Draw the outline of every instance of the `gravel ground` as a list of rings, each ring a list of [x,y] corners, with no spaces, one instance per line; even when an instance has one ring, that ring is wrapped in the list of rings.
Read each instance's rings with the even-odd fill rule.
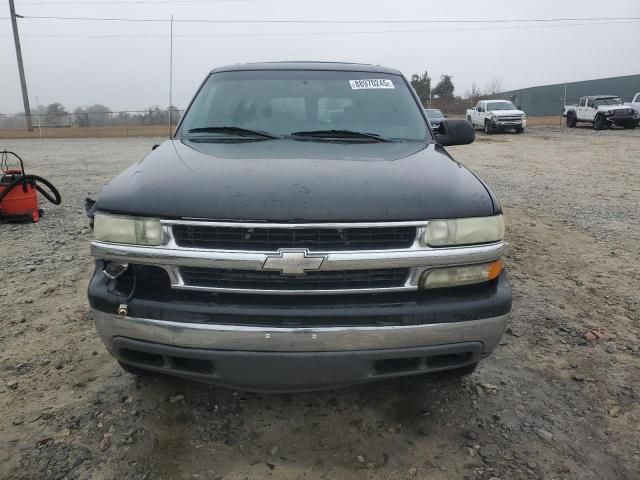
[[[124,479],[385,478],[474,479],[640,479],[640,248],[640,130],[595,132],[589,129],[533,128],[523,135],[479,135],[474,145],[450,149],[457,159],[487,179],[504,203],[508,230],[508,262],[514,289],[513,319],[496,354],[465,380],[438,378],[399,380],[315,393],[276,395],[249,394],[170,378],[138,378],[122,372],[95,335],[85,293],[92,266],[87,247],[91,236],[83,212],[83,198],[97,195],[104,184],[127,165],[141,158],[160,139],[2,140],[0,146],[18,151],[26,159],[28,171],[50,178],[62,191],[64,206],[43,205],[47,213],[38,225],[0,225],[0,479]]]

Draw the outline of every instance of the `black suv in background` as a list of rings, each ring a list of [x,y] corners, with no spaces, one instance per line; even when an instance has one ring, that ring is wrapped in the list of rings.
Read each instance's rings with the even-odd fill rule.
[[[511,307],[511,292],[502,260],[504,227],[501,206],[487,185],[449,155],[443,146],[472,143],[475,134],[467,120],[442,120],[435,134],[419,101],[400,71],[361,64],[284,62],[227,66],[213,70],[202,84],[172,137],[114,179],[103,191],[92,208],[95,236],[90,248],[97,262],[88,293],[99,335],[124,369],[138,374],[155,371],[257,391],[305,390],[446,370],[466,375],[495,349],[503,333]]]

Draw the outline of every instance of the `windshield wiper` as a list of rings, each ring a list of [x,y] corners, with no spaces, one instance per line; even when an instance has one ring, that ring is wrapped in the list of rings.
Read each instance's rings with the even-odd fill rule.
[[[280,138],[275,135],[267,132],[249,129],[233,126],[210,126],[208,127],[200,127],[187,130],[187,134],[196,133],[209,133],[232,134],[243,137],[256,137],[272,139]]]
[[[312,131],[304,131],[292,132],[289,136],[296,137],[322,138],[331,139],[369,139],[381,142],[389,142],[393,140],[377,134],[346,130],[314,130]]]

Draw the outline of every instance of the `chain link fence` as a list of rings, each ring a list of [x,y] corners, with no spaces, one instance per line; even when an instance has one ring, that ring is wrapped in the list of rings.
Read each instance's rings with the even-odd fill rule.
[[[34,129],[69,128],[73,129],[100,128],[129,128],[141,126],[170,126],[170,121],[169,117],[171,113],[171,127],[176,126],[185,110],[171,109],[150,108],[146,110],[108,111],[83,111],[52,113],[33,112],[31,116]],[[0,114],[0,130],[23,130],[27,128],[26,115],[22,113],[16,114]]]

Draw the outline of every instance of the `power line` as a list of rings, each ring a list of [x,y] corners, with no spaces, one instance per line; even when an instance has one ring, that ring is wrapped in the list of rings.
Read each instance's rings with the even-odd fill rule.
[[[174,19],[174,22],[187,23],[207,23],[234,24],[238,23],[249,24],[448,24],[465,23],[469,24],[486,23],[541,23],[583,21],[611,21],[640,20],[640,17],[594,17],[592,18],[546,18],[524,19],[450,19],[394,20],[289,20],[285,19],[251,20],[227,19]],[[23,15],[24,19],[38,19],[72,21],[101,21],[124,22],[169,22],[169,19],[150,18],[76,17],[54,16],[41,16]]]
[[[232,3],[249,2],[254,0],[151,0],[147,1],[137,0],[130,0],[116,1],[107,0],[105,1],[57,1],[53,2],[33,1],[21,1],[19,6],[26,5],[101,5],[106,4],[110,5],[115,4],[120,5],[135,4],[133,5],[156,4],[204,4],[216,2],[228,2]]]
[[[334,35],[391,34],[413,33],[446,32],[471,31],[488,31],[511,30],[518,29],[572,27],[598,25],[614,25],[634,23],[638,21],[603,22],[577,23],[557,25],[533,25],[498,27],[460,28],[428,29],[394,30],[353,31],[311,32],[273,32],[257,33],[253,32],[249,33],[242,32],[234,33],[204,33],[182,34],[174,34],[173,37],[260,37]],[[121,38],[125,39],[148,38],[166,38],[168,34],[146,34],[138,35],[116,34],[23,34],[22,37],[61,38]]]

